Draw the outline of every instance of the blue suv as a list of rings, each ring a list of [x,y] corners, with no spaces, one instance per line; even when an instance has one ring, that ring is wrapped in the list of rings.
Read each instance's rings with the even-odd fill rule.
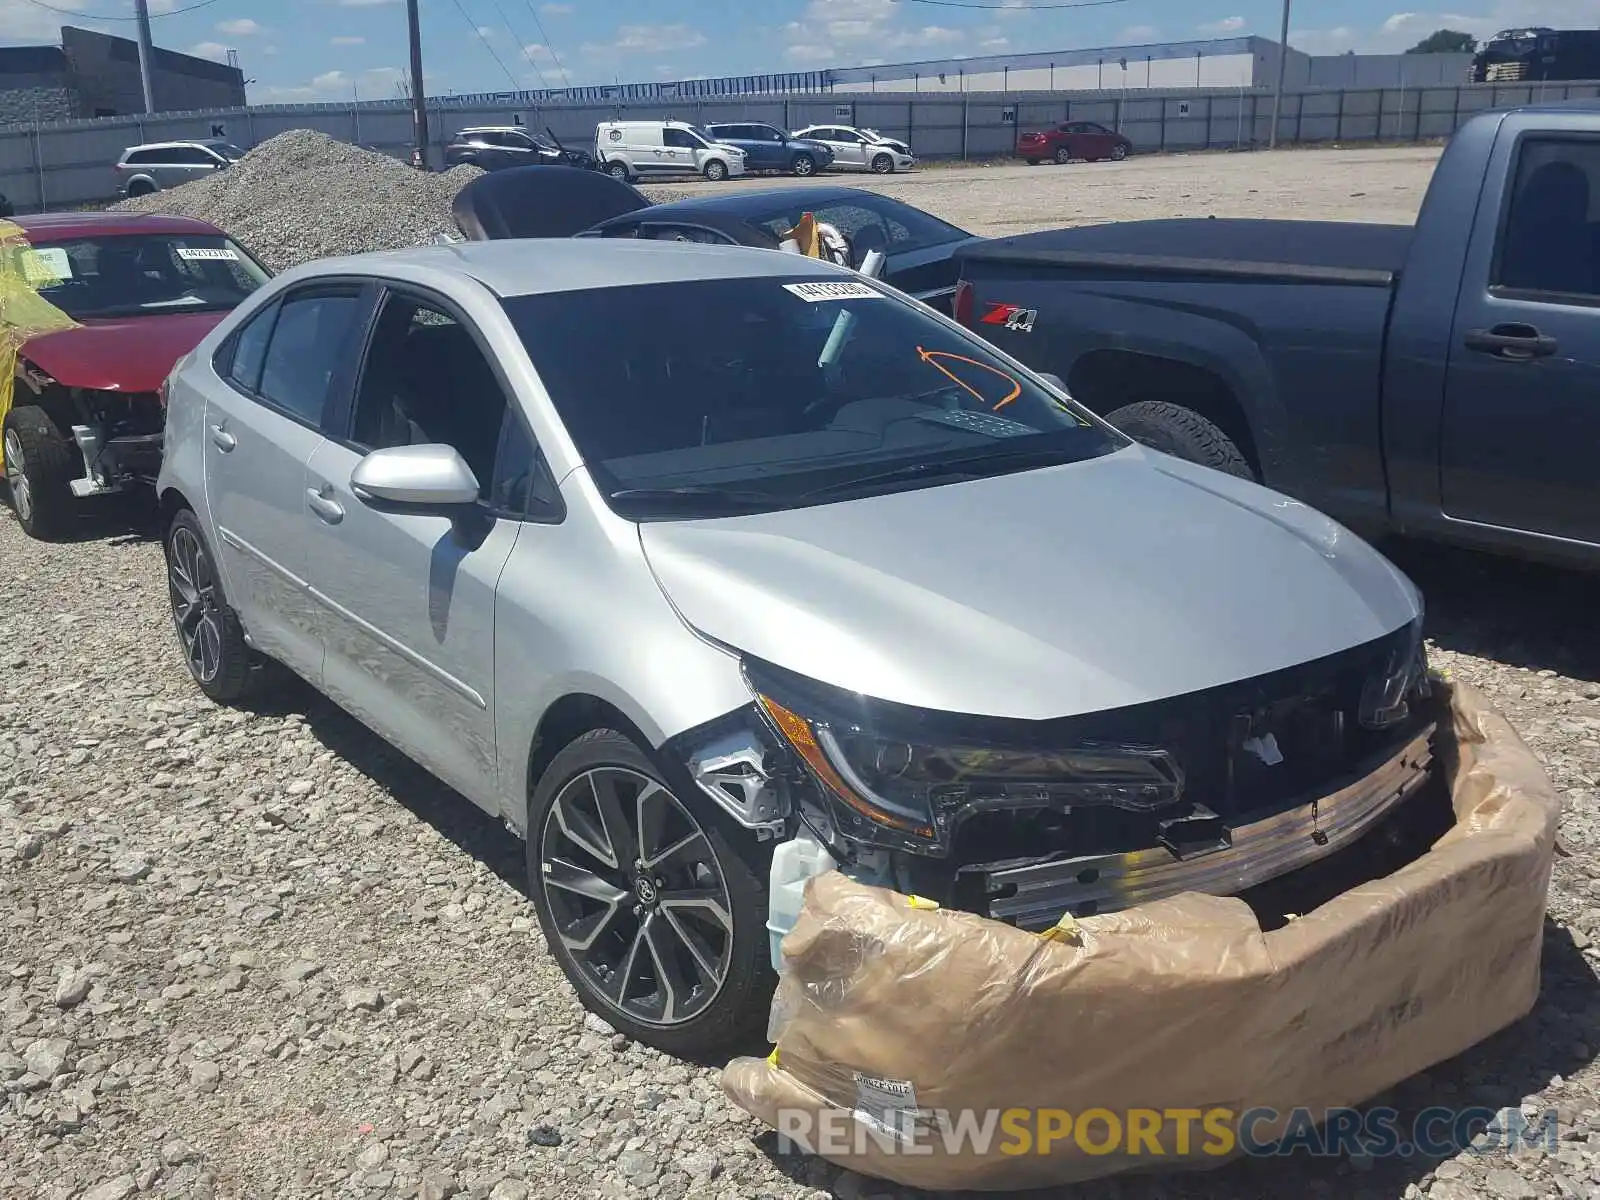
[[[820,142],[795,137],[771,125],[755,123],[709,124],[705,129],[715,141],[733,146],[746,152],[746,171],[781,171],[801,177],[810,176],[828,167],[833,161],[833,152]]]

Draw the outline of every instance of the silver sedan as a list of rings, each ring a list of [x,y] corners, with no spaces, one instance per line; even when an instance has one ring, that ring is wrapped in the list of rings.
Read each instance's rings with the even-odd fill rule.
[[[234,704],[285,665],[526,840],[532,899],[552,950],[587,1006],[632,1037],[678,1053],[725,1046],[766,1017],[773,953],[810,871],[834,864],[858,877],[1034,927],[1116,898],[1086,891],[1080,856],[1144,852],[1140,893],[1193,883],[1167,869],[1207,851],[1209,888],[1288,869],[1339,845],[1278,834],[1267,859],[1231,860],[1227,832],[1297,805],[1346,831],[1409,796],[1418,775],[1419,596],[1387,561],[1325,517],[1257,486],[1139,448],[1040,377],[928,308],[842,267],[770,251],[636,240],[569,239],[438,246],[319,262],[278,276],[227,317],[170,377],[160,491],[176,641],[199,688]]]

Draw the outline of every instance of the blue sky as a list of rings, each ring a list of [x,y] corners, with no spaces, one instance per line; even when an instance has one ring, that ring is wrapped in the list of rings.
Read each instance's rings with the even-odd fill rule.
[[[425,69],[429,94],[776,71],[1015,51],[1049,50],[1248,34],[1278,36],[1281,0],[1126,0],[1066,11],[1045,8],[1063,0],[961,0],[982,10],[911,0],[421,0]],[[215,0],[186,12],[197,0],[150,0],[157,44],[223,60],[236,50],[255,102],[312,101],[396,96],[406,62],[404,0]],[[1407,11],[1398,0],[1294,0],[1290,44],[1312,53],[1403,49],[1442,25],[1483,35],[1517,23],[1589,28],[1600,21],[1600,0],[1455,0],[1449,11]],[[63,22],[131,35],[131,0],[49,0],[74,16],[62,16],[31,0],[0,0],[0,42],[50,43]]]

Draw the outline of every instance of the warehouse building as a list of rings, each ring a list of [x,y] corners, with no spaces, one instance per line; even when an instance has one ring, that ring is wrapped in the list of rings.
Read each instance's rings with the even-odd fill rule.
[[[0,125],[142,113],[144,108],[137,45],[134,41],[74,27],[62,27],[60,46],[30,47],[0,47]],[[238,107],[246,104],[243,73],[237,68],[157,47],[153,59],[152,92],[158,112]]]
[[[1278,42],[1256,36],[1088,49],[964,57],[828,71],[833,92],[947,92],[1114,91],[1140,89],[1267,87],[1275,86],[1280,50]],[[1292,89],[1354,87],[1420,86],[1464,83],[1472,58],[1467,54],[1311,56],[1290,48],[1285,66],[1285,84]]]

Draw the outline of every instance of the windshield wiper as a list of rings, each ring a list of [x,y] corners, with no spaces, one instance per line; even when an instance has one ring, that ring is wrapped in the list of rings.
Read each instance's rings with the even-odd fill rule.
[[[785,498],[767,492],[721,488],[710,485],[681,485],[666,487],[625,488],[609,492],[608,498],[617,501],[678,506],[690,509],[714,508],[737,512],[765,510],[784,506]]]
[[[800,494],[796,499],[804,500],[873,488],[882,485],[933,479],[949,481],[982,478],[987,476],[1074,461],[1082,456],[1058,447],[1037,447],[964,456],[959,458],[911,463],[887,470],[834,482]]]

